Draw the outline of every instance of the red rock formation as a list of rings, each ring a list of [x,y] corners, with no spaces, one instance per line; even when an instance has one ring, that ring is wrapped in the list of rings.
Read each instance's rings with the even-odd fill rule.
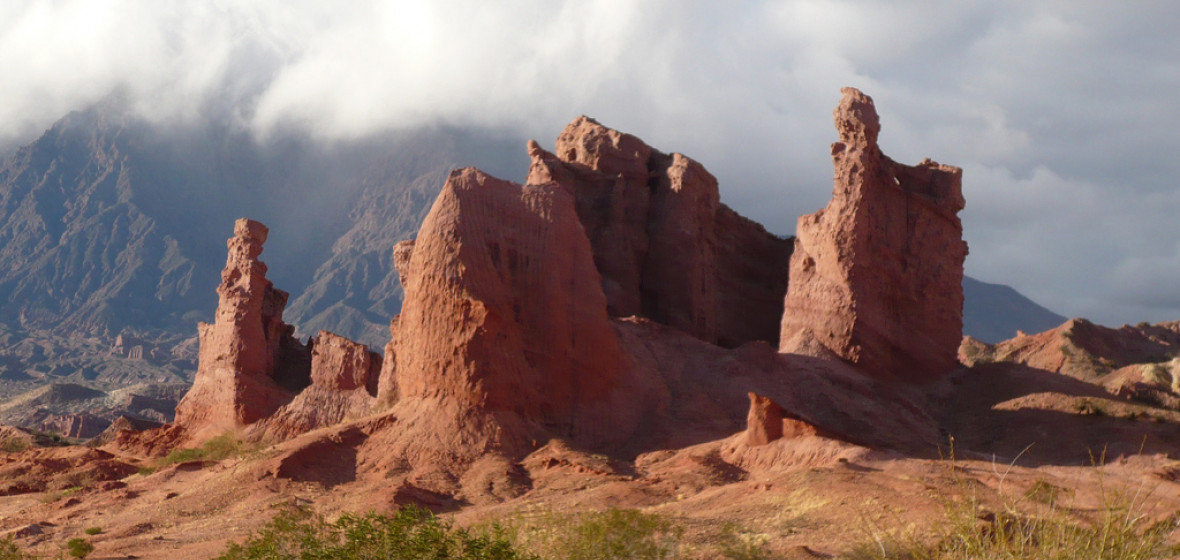
[[[88,413],[83,413],[79,414],[70,414],[61,416],[54,422],[57,427],[56,431],[65,437],[72,438],[90,438],[99,434],[110,425],[110,421],[98,417]]]
[[[783,436],[783,409],[769,398],[751,392],[748,394],[750,401],[750,408],[748,413],[746,434],[747,438],[747,444],[751,446],[765,445]]]
[[[309,368],[304,365],[306,349],[292,337],[293,328],[282,322],[282,312],[289,294],[275,288],[265,276],[267,268],[258,258],[269,231],[263,224],[242,218],[235,223],[234,237],[228,240],[228,258],[218,290],[219,302],[214,324],[199,324],[200,348],[199,363],[193,386],[177,406],[176,424],[185,428],[195,438],[240,428],[269,415],[292,398],[293,392],[305,385]]]
[[[555,182],[574,192],[577,211],[594,251],[594,262],[602,278],[611,316],[643,315],[711,342],[733,347],[752,340],[777,341],[791,242],[769,234],[761,226],[741,217],[720,202],[716,179],[700,164],[680,154],[663,155],[635,137],[605,127],[584,116],[570,123],[556,141],[556,154],[545,152],[533,141],[528,145],[532,163],[527,183],[535,185]]]
[[[309,343],[312,348],[310,385],[286,404],[251,428],[251,432],[262,438],[285,439],[318,428],[337,424],[347,419],[362,416],[370,412],[376,402],[378,377],[382,366],[381,356],[369,351],[368,347],[326,331],[322,331]]]
[[[1074,318],[1053,329],[1037,334],[1018,333],[1016,337],[993,345],[989,345],[969,337],[964,338],[959,350],[959,360],[968,365],[996,362],[1016,363],[1092,382],[1124,366],[1167,362],[1180,351],[1180,322],[1168,322],[1156,324],[1126,325],[1116,329],[1095,324],[1087,320]]]
[[[769,398],[751,392],[748,394],[750,401],[750,406],[747,418],[746,443],[750,447],[764,445],[781,438],[791,439],[806,436],[825,435],[812,424],[785,410]]]
[[[626,437],[634,427],[636,412],[612,407],[611,397],[621,386],[620,378],[628,365],[609,322],[599,276],[594,268],[589,243],[576,214],[572,193],[557,185],[521,185],[496,179],[470,168],[453,172],[422,226],[409,258],[405,300],[389,347],[396,360],[385,361],[379,394],[384,402],[398,401],[393,411],[400,424],[388,445],[411,458],[450,457],[443,464],[498,448],[512,455],[528,450],[532,437],[551,433],[590,443]]]
[[[393,257],[393,263],[399,275],[400,282],[403,287],[407,284],[409,271],[409,262],[412,255],[415,242],[412,240],[405,240],[397,243],[394,248]]]
[[[876,141],[881,126],[871,98],[854,89],[844,87],[842,100],[834,113],[840,141],[832,145],[835,178],[832,202],[821,211],[800,218],[782,319],[780,350],[788,353],[820,344],[875,378],[918,382],[936,379],[957,367],[956,352],[962,337],[963,265],[967,250],[957,212],[963,208],[960,169],[926,160],[914,167],[898,164],[881,153]]]

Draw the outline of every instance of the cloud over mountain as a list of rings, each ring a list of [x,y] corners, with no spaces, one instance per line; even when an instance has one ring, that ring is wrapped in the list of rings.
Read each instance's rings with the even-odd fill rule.
[[[773,1],[715,4],[662,1],[586,0],[575,2],[349,2],[286,1],[181,3],[117,0],[8,3],[0,7],[0,65],[6,85],[0,89],[0,146],[26,142],[63,114],[115,96],[144,116],[169,123],[216,119],[255,131],[260,139],[278,132],[306,133],[327,141],[432,123],[501,128],[546,140],[574,115],[583,113],[704,162],[726,187],[727,203],[779,233],[792,233],[796,216],[819,209],[830,194],[830,113],[842,85],[853,85],[871,94],[886,117],[880,142],[899,161],[913,163],[925,156],[964,167],[965,233],[971,246],[967,274],[1012,285],[1053,309],[1110,323],[1180,318],[1180,257],[1173,217],[1180,212],[1177,106],[1180,13],[1166,3],[960,2],[931,7],[928,3]]]

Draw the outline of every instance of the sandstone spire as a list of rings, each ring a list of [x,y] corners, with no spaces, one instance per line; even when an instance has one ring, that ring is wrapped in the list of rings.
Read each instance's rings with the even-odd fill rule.
[[[967,252],[957,212],[964,208],[960,169],[926,160],[913,167],[899,164],[882,154],[876,142],[881,127],[872,99],[854,88],[843,88],[843,98],[833,115],[841,140],[831,146],[835,170],[833,197],[827,208],[799,219],[781,330],[780,351],[791,352],[822,346],[876,378],[909,381],[933,380],[957,366],[956,352],[962,336],[963,265]]]
[[[290,400],[294,392],[306,386],[310,367],[286,367],[293,362],[310,361],[308,351],[292,337],[293,328],[283,323],[282,312],[288,297],[286,292],[275,289],[266,276],[267,266],[258,260],[269,231],[262,223],[243,218],[235,223],[234,236],[227,241],[228,257],[218,289],[219,301],[214,324],[201,323],[198,327],[200,342],[199,363],[193,386],[177,407],[176,424],[188,430],[193,437],[236,429],[265,417]]]

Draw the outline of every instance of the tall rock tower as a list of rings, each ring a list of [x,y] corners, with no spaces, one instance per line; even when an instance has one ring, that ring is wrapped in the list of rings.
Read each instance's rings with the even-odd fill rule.
[[[957,213],[964,207],[960,169],[926,160],[915,166],[900,165],[881,153],[877,143],[880,124],[872,99],[854,88],[844,88],[841,102],[833,114],[841,140],[831,145],[835,171],[833,198],[824,210],[799,218],[781,329],[780,351],[789,352],[831,351],[866,374],[880,379],[917,382],[935,380],[957,367],[957,349],[962,336],[963,266],[967,251]]]

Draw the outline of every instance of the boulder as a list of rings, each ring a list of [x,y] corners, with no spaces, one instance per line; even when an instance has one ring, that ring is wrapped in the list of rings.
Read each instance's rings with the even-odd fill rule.
[[[750,401],[750,407],[747,417],[746,444],[751,447],[764,445],[782,438],[792,439],[807,436],[824,435],[822,436],[848,440],[852,438],[837,436],[830,433],[821,431],[810,423],[784,409],[769,398],[750,392],[748,396]]]
[[[843,97],[833,116],[841,139],[831,146],[835,170],[833,198],[826,208],[799,219],[782,319],[780,351],[814,353],[819,346],[854,365],[859,371],[879,379],[923,383],[939,378],[957,367],[957,350],[962,337],[963,265],[968,250],[957,213],[964,207],[960,169],[926,160],[915,166],[900,165],[883,154],[877,144],[880,124],[872,99],[853,88],[843,88]]]
[[[746,433],[747,445],[752,446],[765,445],[783,436],[783,416],[784,410],[770,399],[751,392],[747,394],[751,402],[747,419],[747,428]]]

